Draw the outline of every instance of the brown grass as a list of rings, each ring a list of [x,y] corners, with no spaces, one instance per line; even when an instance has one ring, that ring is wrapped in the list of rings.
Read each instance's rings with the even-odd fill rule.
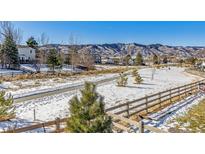
[[[119,73],[127,71],[133,68],[124,68],[120,67],[118,68],[114,68],[102,70],[92,70],[79,73],[71,73],[67,72],[69,73],[64,72],[58,73],[39,73],[29,74],[25,74],[17,75],[13,77],[1,77],[0,81],[16,81],[20,80],[35,79],[49,79],[58,77],[61,78],[77,76],[88,75],[93,75],[104,74],[115,73]]]
[[[200,104],[195,105],[189,109],[190,110],[183,115],[184,116],[177,117],[171,121],[169,122],[171,123],[176,122],[175,127],[171,128],[172,131],[179,132],[191,132],[193,133],[198,132],[205,133],[205,99],[200,102],[198,103]]]

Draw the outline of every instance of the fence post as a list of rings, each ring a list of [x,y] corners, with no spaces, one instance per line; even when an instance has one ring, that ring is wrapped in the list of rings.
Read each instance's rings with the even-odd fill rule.
[[[127,117],[129,118],[130,117],[129,108],[129,102],[127,102]]]
[[[60,130],[60,118],[56,118],[56,132],[58,133]]]
[[[200,81],[197,83],[196,82],[197,89],[196,87],[196,92],[199,92],[200,90]]]
[[[178,91],[179,101],[181,99],[180,88],[181,87],[178,87]]]
[[[188,94],[187,89],[188,87],[189,86],[185,85],[185,95],[187,98]]]
[[[139,117],[139,133],[144,133],[144,125],[143,118],[141,116],[137,116]]]
[[[36,121],[36,110],[34,108],[33,113],[33,120]]]
[[[146,94],[145,96],[146,98],[145,99],[146,111],[147,115],[148,113],[148,98]]]
[[[159,98],[160,110],[162,108],[161,103],[161,92],[159,92]]]
[[[194,93],[195,85],[196,84],[193,84],[191,89],[191,93],[194,94],[195,92]]]

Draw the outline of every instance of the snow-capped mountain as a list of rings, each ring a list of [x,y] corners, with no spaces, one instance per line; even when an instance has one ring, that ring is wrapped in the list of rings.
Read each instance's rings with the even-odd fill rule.
[[[143,56],[149,56],[154,54],[161,55],[166,55],[182,57],[191,57],[191,56],[203,58],[205,57],[205,47],[201,47],[189,46],[185,47],[181,46],[171,46],[159,44],[141,45],[143,44],[131,43],[127,44],[121,43],[116,43],[112,44],[94,44],[82,45],[78,45],[78,48],[79,52],[82,51],[88,51],[91,53],[95,54],[99,54],[102,56],[119,56],[129,54],[133,56],[134,56],[139,52],[141,52]],[[52,47],[56,47],[60,49],[67,50],[69,51],[70,46],[68,45],[58,45],[54,44],[56,45],[49,45],[49,47],[54,46]]]

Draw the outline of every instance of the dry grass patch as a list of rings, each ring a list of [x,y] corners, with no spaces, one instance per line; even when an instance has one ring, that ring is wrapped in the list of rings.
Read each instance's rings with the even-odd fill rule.
[[[46,79],[59,78],[72,77],[86,75],[97,75],[101,74],[118,73],[125,72],[133,68],[120,67],[118,68],[114,68],[102,70],[94,70],[86,71],[79,73],[62,72],[60,73],[42,73],[26,74],[22,74],[11,77],[5,76],[7,77],[2,76],[0,80],[1,82],[4,81],[16,81],[20,80],[37,79]]]
[[[200,104],[195,105],[189,109],[189,111],[183,114],[185,115],[178,117],[177,117],[169,122],[171,123],[175,123],[175,127],[171,129],[174,130],[177,132],[183,132],[181,131],[188,132],[194,132],[192,133],[198,132],[205,133],[205,99],[198,103]]]

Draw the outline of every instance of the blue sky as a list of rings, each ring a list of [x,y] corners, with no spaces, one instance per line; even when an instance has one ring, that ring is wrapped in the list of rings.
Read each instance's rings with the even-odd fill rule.
[[[65,21],[62,22],[58,21],[44,21],[46,22],[38,21],[20,21],[16,22],[13,22],[16,27],[20,28],[23,32],[23,38],[22,43],[23,45],[29,36],[39,37],[44,31],[48,35],[50,39],[50,43],[69,43],[69,37],[72,33],[75,36],[80,44],[92,44],[115,43],[133,43],[148,44],[159,43],[168,45],[197,46],[205,46],[205,22],[183,22],[173,21],[167,22],[163,21],[159,22],[155,21],[144,22],[140,21],[132,22],[127,21],[115,22],[98,21],[90,22],[88,21],[84,22],[80,21],[76,22],[72,21],[67,22]]]

